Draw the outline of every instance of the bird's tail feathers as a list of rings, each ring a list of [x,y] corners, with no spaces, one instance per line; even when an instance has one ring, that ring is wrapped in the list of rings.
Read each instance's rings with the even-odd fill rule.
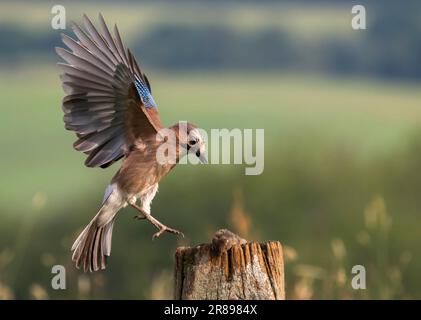
[[[91,272],[106,268],[107,258],[110,254],[111,250],[112,230],[113,229],[114,219],[113,219],[104,226],[98,227],[95,220],[91,221],[78,237],[72,247],[73,254],[71,259],[75,262],[77,269],[82,267],[85,272]]]
[[[109,192],[108,196],[105,200],[101,208],[91,221],[80,234],[75,241],[71,249],[73,251],[72,260],[75,262],[77,269],[82,267],[85,272],[91,272],[106,268],[107,261],[107,257],[110,256],[113,226],[116,214],[122,206],[119,202],[118,195],[114,196],[113,192]]]

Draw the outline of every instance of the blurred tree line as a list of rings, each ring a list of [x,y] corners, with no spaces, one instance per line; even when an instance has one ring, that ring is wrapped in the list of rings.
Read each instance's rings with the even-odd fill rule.
[[[297,40],[286,30],[282,30],[277,27],[264,27],[252,32],[236,29],[222,25],[199,25],[161,24],[151,29],[131,45],[136,53],[141,54],[142,62],[151,67],[188,70],[195,69],[252,70],[268,70],[281,71],[286,70],[351,75],[355,74],[391,78],[421,79],[421,33],[420,4],[409,2],[405,5],[399,6],[382,2],[382,4],[367,3],[367,30],[356,32],[358,36],[328,35],[319,39]],[[29,55],[39,54],[52,56],[54,52],[53,47],[60,45],[59,32],[51,31],[35,33],[19,26],[8,24],[0,25],[0,64],[10,64],[13,57],[17,64]]]

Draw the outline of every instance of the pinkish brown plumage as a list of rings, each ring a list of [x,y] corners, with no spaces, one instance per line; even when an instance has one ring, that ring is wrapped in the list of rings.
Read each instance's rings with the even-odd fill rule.
[[[158,229],[153,238],[167,232],[182,235],[180,231],[167,227],[151,215],[150,205],[158,189],[158,184],[178,162],[180,158],[190,152],[195,154],[205,163],[205,145],[198,129],[193,124],[187,124],[182,131],[178,123],[169,128],[173,134],[163,139],[159,139],[163,126],[160,120],[156,104],[151,94],[151,88],[146,75],[142,73],[132,53],[124,48],[116,25],[111,34],[102,16],[98,15],[103,34],[96,29],[88,17],[84,15],[85,31],[73,22],[72,27],[77,41],[63,34],[63,41],[71,51],[56,47],[57,52],[67,63],[58,63],[62,73],[60,77],[66,94],[63,100],[64,121],[66,129],[74,131],[79,139],[74,144],[75,149],[88,155],[85,164],[89,167],[99,167],[106,168],[123,157],[123,163],[106,189],[101,208],[75,241],[72,247],[72,258],[78,268],[82,267],[86,271],[95,271],[106,268],[106,259],[110,255],[113,225],[118,211],[129,204],[138,210],[138,219],[146,219]],[[176,162],[162,162],[157,160],[157,152],[162,144],[172,142],[176,148],[168,149],[168,155],[174,158]]]

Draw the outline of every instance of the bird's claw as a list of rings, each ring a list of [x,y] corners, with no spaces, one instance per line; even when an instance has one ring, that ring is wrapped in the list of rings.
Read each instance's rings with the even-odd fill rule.
[[[146,212],[140,207],[135,204],[136,203],[131,203],[130,205],[139,211],[138,215],[134,216],[135,219],[141,220],[146,219],[154,225],[159,231],[154,234],[152,238],[152,240],[159,237],[162,233],[167,232],[182,236],[184,239],[184,235],[182,232],[172,228],[170,228],[163,224],[159,221],[153,217],[152,217],[150,213]]]
[[[182,236],[184,239],[184,235],[181,231],[171,228],[170,228],[166,226],[161,226],[159,231],[157,232],[152,236],[152,240],[153,240],[159,237],[162,233],[166,232],[173,233],[173,234]]]

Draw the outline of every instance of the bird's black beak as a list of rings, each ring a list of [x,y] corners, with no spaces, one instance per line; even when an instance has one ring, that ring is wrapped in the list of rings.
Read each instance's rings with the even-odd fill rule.
[[[203,153],[202,155],[199,149],[196,153],[196,155],[199,159],[201,163],[206,164],[208,164],[208,161],[205,155]]]

